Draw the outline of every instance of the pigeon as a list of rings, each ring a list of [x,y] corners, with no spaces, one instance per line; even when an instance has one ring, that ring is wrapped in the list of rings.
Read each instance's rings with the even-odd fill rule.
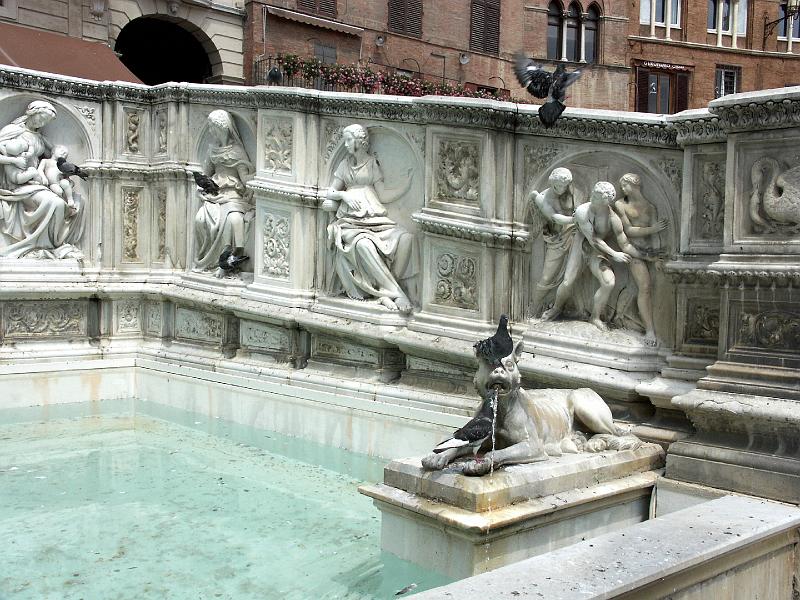
[[[516,53],[514,61],[514,70],[518,80],[522,86],[526,87],[527,91],[537,98],[546,98],[545,103],[538,109],[539,117],[544,127],[551,128],[565,109],[564,101],[566,97],[565,92],[566,88],[577,80],[581,74],[580,70],[567,72],[563,64],[558,64],[554,72],[548,72],[521,53]]]
[[[63,174],[67,176],[77,176],[84,180],[88,180],[88,174],[75,164],[69,162],[63,157],[58,157],[56,160],[58,170]]]
[[[482,405],[478,413],[464,426],[454,432],[453,437],[442,442],[433,449],[433,453],[440,453],[452,448],[461,448],[467,446],[471,448],[475,456],[485,440],[486,440],[492,435],[493,423],[493,402],[496,402],[496,397],[492,400],[486,399]]]
[[[507,329],[508,321],[508,317],[504,314],[501,315],[496,333],[491,337],[477,342],[473,346],[478,356],[485,359],[490,365],[494,365],[500,362],[504,358],[512,353],[513,349],[513,341]]]
[[[269,70],[267,74],[267,80],[269,84],[273,85],[277,85],[281,83],[282,78],[282,74],[277,66],[272,66]]]
[[[233,249],[230,245],[224,247],[223,251],[220,255],[218,263],[218,267],[223,271],[231,274],[237,272],[243,262],[250,258],[243,253],[244,249],[241,247],[237,247]]]
[[[220,189],[218,185],[214,182],[212,178],[198,171],[193,171],[192,173],[196,184],[206,195],[215,195],[219,193]]]
[[[412,583],[395,592],[395,596],[398,596],[406,594],[406,593],[415,589],[418,587],[416,583]]]

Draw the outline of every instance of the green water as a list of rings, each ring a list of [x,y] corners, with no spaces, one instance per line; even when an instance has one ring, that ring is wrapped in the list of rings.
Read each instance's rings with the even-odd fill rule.
[[[393,598],[396,590],[416,582],[415,593],[451,581],[380,551],[380,516],[370,500],[355,491],[361,482],[380,480],[383,461],[275,434],[169,409],[153,404],[129,401],[52,408],[44,421],[41,408],[0,412],[0,599],[120,599],[362,599]]]

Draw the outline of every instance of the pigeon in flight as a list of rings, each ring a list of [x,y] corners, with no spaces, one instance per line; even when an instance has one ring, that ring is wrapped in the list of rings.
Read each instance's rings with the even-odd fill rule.
[[[63,157],[58,157],[56,160],[58,170],[63,174],[67,176],[77,176],[84,180],[88,179],[88,174],[76,165],[68,161]]]
[[[513,341],[508,331],[508,317],[504,314],[501,315],[496,333],[491,337],[477,342],[473,346],[478,356],[485,359],[492,366],[498,363],[504,358],[512,353],[513,349]]]
[[[269,70],[267,74],[267,80],[270,85],[280,85],[282,78],[282,74],[277,66],[272,66]]]
[[[235,273],[240,269],[240,265],[250,258],[244,254],[244,249],[241,247],[237,247],[233,249],[230,245],[226,245],[219,257],[218,266],[224,273],[231,274]]]
[[[577,80],[581,74],[580,70],[567,72],[563,64],[559,63],[554,72],[545,71],[542,66],[538,65],[521,53],[516,53],[514,61],[514,70],[519,82],[530,93],[537,98],[546,98],[545,103],[538,109],[539,117],[544,127],[549,128],[553,126],[565,108],[566,88]]]
[[[440,453],[451,448],[461,448],[467,446],[472,450],[474,455],[476,455],[484,441],[491,437],[493,426],[493,414],[494,410],[493,405],[496,401],[496,397],[491,399],[487,398],[483,403],[478,413],[465,425],[454,432],[453,437],[442,442],[433,449],[433,453]]]
[[[220,190],[219,186],[214,182],[212,178],[198,171],[192,171],[195,183],[206,195],[217,195]]]

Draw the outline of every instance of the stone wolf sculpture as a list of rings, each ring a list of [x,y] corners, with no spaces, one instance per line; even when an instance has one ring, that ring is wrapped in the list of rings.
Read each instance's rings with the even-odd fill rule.
[[[633,435],[627,434],[614,424],[610,408],[595,391],[587,388],[570,389],[541,389],[526,391],[519,386],[521,378],[517,365],[523,350],[523,343],[518,341],[512,353],[493,365],[478,355],[479,366],[474,381],[478,394],[485,399],[475,416],[486,414],[484,403],[491,402],[496,390],[497,396],[497,411],[495,419],[495,449],[484,456],[464,463],[462,472],[466,475],[484,475],[493,466],[544,461],[550,457],[570,453],[636,449],[642,442]],[[439,448],[422,459],[423,468],[430,470],[440,470],[457,458],[471,454],[476,448],[466,443],[462,446]],[[577,420],[588,433],[596,434],[587,440],[583,432],[574,427]],[[484,450],[491,449],[491,435],[481,444]]]

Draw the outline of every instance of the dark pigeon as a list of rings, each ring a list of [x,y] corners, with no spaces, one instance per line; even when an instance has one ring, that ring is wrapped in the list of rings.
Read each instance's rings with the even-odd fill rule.
[[[220,190],[219,186],[214,182],[212,178],[198,171],[193,171],[192,173],[196,184],[206,195],[217,195]]]
[[[549,128],[553,126],[565,109],[566,88],[575,82],[581,75],[581,70],[567,72],[563,64],[558,64],[554,72],[548,72],[521,53],[516,53],[515,58],[514,70],[520,84],[530,93],[537,98],[546,98],[545,102],[539,109],[539,117],[544,127]]]
[[[267,74],[267,80],[270,85],[277,85],[281,83],[282,78],[282,74],[277,66],[272,66],[269,70]]]
[[[244,249],[241,247],[237,247],[233,249],[228,245],[223,250],[219,258],[218,265],[221,270],[227,273],[235,273],[240,269],[240,265],[250,258],[244,254]]]
[[[433,453],[440,453],[451,448],[461,448],[469,445],[475,455],[476,455],[482,444],[492,435],[493,423],[493,413],[492,400],[487,398],[482,405],[479,411],[466,425],[454,432],[453,437],[442,442],[433,449]]]
[[[513,341],[508,331],[508,317],[505,315],[501,315],[496,333],[491,337],[480,341],[474,344],[474,348],[478,356],[485,359],[490,365],[494,365],[513,352]]]
[[[57,167],[61,173],[67,176],[77,176],[84,180],[88,180],[88,174],[75,164],[68,162],[63,156],[56,159]]]

